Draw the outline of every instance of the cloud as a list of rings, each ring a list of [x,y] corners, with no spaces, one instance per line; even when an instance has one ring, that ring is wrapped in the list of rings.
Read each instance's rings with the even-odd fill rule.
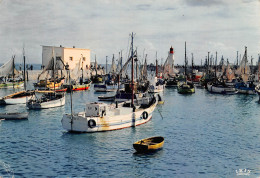
[[[230,59],[239,49],[243,53],[243,47],[248,44],[248,51],[255,55],[259,52],[260,26],[257,20],[260,18],[259,9],[259,1],[239,0],[235,2],[231,1],[214,1],[184,0],[165,0],[157,1],[151,0],[135,1],[129,0],[123,1],[95,0],[91,0],[87,2],[83,0],[57,0],[53,1],[37,0],[26,0],[26,1],[14,0],[10,1],[4,0],[0,3],[0,22],[1,26],[0,31],[1,38],[0,47],[0,63],[5,61],[15,54],[17,57],[22,55],[22,46],[25,44],[26,55],[30,63],[41,63],[41,45],[52,45],[70,47],[75,46],[81,48],[91,48],[92,60],[97,54],[97,58],[100,63],[105,63],[105,56],[109,56],[109,59],[123,49],[124,57],[128,53],[127,48],[129,45],[129,33],[134,32],[137,34],[134,40],[134,44],[140,50],[139,55],[145,49],[152,63],[156,50],[158,53],[158,58],[166,58],[171,44],[176,51],[175,58],[177,63],[183,63],[184,47],[184,41],[187,41],[189,53],[193,52],[198,61],[206,55],[208,51],[218,51]]]
[[[186,3],[191,6],[210,6],[222,4],[224,2],[221,0],[185,0]]]

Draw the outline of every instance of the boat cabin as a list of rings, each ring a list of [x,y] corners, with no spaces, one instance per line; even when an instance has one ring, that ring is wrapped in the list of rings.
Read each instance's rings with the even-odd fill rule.
[[[88,117],[102,117],[106,115],[107,106],[108,105],[104,103],[92,102],[94,103],[90,103],[86,104],[86,112],[85,116]]]

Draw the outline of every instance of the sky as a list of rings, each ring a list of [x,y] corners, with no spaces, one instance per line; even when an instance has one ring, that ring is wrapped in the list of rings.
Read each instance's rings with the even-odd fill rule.
[[[237,51],[243,56],[246,45],[249,58],[253,57],[256,63],[260,49],[260,0],[143,0],[141,1],[133,0],[34,0],[0,0],[0,63],[4,63],[10,59],[12,55],[15,55],[18,63],[22,61],[22,51],[24,45],[27,62],[33,64],[37,63],[41,64],[42,56],[42,45],[86,48],[91,50],[91,60],[94,61],[96,55],[97,61],[104,64],[107,55],[110,63],[113,53],[117,58],[119,53],[122,49],[124,62],[129,52],[130,34],[134,32],[134,48],[137,48],[139,59],[143,62],[144,55],[147,54],[148,63],[154,63],[156,58],[156,51],[159,63],[163,61],[167,58],[169,49],[172,46],[175,52],[175,64],[184,64],[184,45],[186,40],[187,46],[187,55],[190,64],[191,54],[193,52],[195,64],[200,64],[209,53],[215,57],[216,50],[218,53],[218,61],[222,55],[231,62],[236,61]]]

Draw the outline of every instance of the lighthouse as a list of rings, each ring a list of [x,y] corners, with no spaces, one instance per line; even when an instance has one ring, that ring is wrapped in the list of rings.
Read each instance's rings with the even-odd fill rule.
[[[172,46],[171,45],[170,51],[168,57],[167,61],[168,59],[168,64],[170,65],[173,70],[174,66],[174,50]]]
[[[164,77],[167,78],[170,76],[173,76],[174,74],[174,50],[172,46],[171,46],[170,50],[168,54],[168,56],[165,62],[164,67]]]

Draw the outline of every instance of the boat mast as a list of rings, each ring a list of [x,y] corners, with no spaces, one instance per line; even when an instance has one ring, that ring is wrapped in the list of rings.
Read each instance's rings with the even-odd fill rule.
[[[238,50],[237,52],[237,69],[238,67]]]
[[[132,31],[131,38],[131,56],[132,60],[131,58],[132,62],[131,77],[131,81],[132,79],[131,84],[132,92],[131,90],[132,94],[131,103],[132,107],[134,107],[134,61],[133,46],[133,33]]]
[[[106,75],[107,73],[107,57],[109,56],[106,56]]]
[[[95,66],[96,78],[97,76],[97,65],[96,58],[96,54],[95,57]]]
[[[157,50],[156,52],[156,78],[158,75],[158,65],[157,54]]]
[[[25,51],[23,46],[23,55],[24,69],[23,77],[24,83],[24,89],[26,92],[26,85],[25,72],[26,72],[25,67]]]
[[[81,53],[82,57],[82,69],[81,67],[82,73],[82,83],[80,84],[83,84],[83,55]]]
[[[12,64],[13,72],[12,70],[13,83],[13,89],[14,87],[14,74],[15,66],[14,62],[15,56],[14,54]]]
[[[71,107],[71,130],[72,132],[73,118],[73,114],[72,101],[72,87],[70,74],[70,70],[68,68],[69,72],[69,79],[70,93]]]
[[[56,89],[55,82],[55,61],[56,63],[54,56],[54,47],[52,48],[52,52],[53,66],[53,71],[54,85],[54,95],[55,93],[55,87]]]
[[[136,56],[135,60],[136,66],[136,81],[138,78],[138,65],[137,52],[137,47],[136,50]]]
[[[247,60],[247,47],[245,45],[245,56],[244,69],[244,73],[245,75],[245,71]]]
[[[216,54],[215,65],[215,81],[217,77],[217,52],[216,50]]]
[[[209,53],[211,52],[208,52],[207,67],[207,72],[209,75]]]
[[[192,57],[192,71],[191,73],[192,77],[191,75],[192,84],[194,79],[193,72],[194,66],[193,53],[191,53]]]
[[[121,71],[123,67],[122,61],[123,63],[122,52],[124,50],[121,50],[121,59],[120,57],[121,61]],[[122,74],[121,73],[121,75],[122,75]]]
[[[186,63],[187,63],[186,59],[187,61],[186,56],[186,40],[185,43],[185,62],[184,60],[185,64],[184,62],[185,72],[184,70],[185,78],[185,83],[186,81],[186,73],[187,75],[186,71],[187,73],[186,68]]]

